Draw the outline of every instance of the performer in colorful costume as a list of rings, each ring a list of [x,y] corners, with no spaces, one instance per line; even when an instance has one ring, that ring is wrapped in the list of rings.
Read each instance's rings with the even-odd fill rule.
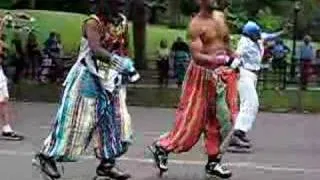
[[[101,0],[99,9],[97,15],[90,16],[84,23],[79,56],[77,61],[70,71],[64,83],[64,92],[60,106],[55,119],[53,127],[41,151],[36,157],[40,164],[42,171],[52,178],[60,179],[61,175],[57,169],[56,162],[76,161],[85,150],[91,141],[94,140],[94,150],[96,157],[100,160],[100,164],[97,168],[96,175],[114,179],[127,179],[131,176],[115,167],[115,160],[126,152],[132,140],[131,120],[127,108],[125,101],[126,95],[126,83],[138,80],[139,76],[134,67],[132,62],[128,57],[128,23],[126,18],[123,14],[119,13],[125,2],[122,0]]]
[[[189,28],[189,34],[191,41],[190,47],[192,59],[188,68],[183,86],[180,102],[176,112],[176,118],[174,127],[169,133],[162,137],[151,146],[149,148],[153,155],[156,163],[161,172],[168,171],[167,162],[169,153],[181,153],[189,151],[198,141],[202,134],[204,134],[206,152],[208,156],[208,162],[205,169],[208,176],[217,176],[223,178],[230,178],[232,173],[221,164],[221,154],[219,148],[232,127],[232,121],[237,117],[237,72],[227,66],[233,61],[232,54],[229,50],[229,32],[224,18],[217,16],[212,17],[212,11],[211,6],[214,0],[197,0],[200,7],[200,11],[191,21]]]
[[[231,65],[232,68],[239,68],[240,72],[240,77],[238,85],[239,94],[240,98],[240,111],[235,123],[234,131],[234,135],[228,150],[232,152],[237,152],[250,151],[252,146],[246,134],[252,127],[256,119],[257,114],[259,109],[259,102],[258,95],[256,90],[256,86],[258,78],[258,73],[261,68],[261,62],[263,57],[264,51],[264,47],[263,45],[265,41],[273,40],[278,37],[286,31],[282,31],[275,33],[270,34],[261,32],[261,28],[254,22],[250,21],[244,25],[242,35],[240,40],[236,51],[238,58],[235,59]]]
[[[8,47],[7,43],[5,42],[5,38],[4,29],[8,22],[8,21],[12,20],[12,16],[8,15],[3,16],[5,17],[0,17],[0,114],[0,118],[3,122],[2,131],[0,138],[1,139],[5,140],[9,140],[20,141],[24,139],[24,136],[20,135],[13,130],[11,124],[12,119],[10,111],[9,93],[8,86],[8,79],[5,73],[4,62],[6,59]]]

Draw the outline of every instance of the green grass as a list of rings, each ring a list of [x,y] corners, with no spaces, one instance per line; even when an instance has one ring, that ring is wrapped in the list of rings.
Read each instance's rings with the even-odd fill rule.
[[[76,51],[79,45],[79,41],[81,36],[81,26],[83,21],[88,16],[80,14],[59,12],[25,10],[25,12],[31,15],[37,19],[35,25],[37,32],[38,39],[41,43],[45,41],[50,31],[55,31],[60,33],[62,37],[64,48],[65,46],[65,51],[69,54]],[[147,56],[150,60],[154,55],[161,39],[167,39],[170,44],[179,36],[185,37],[185,31],[170,29],[164,26],[148,26],[147,37]],[[131,43],[130,48],[133,52],[132,42],[133,44],[133,38],[134,37],[130,36],[130,41]]]

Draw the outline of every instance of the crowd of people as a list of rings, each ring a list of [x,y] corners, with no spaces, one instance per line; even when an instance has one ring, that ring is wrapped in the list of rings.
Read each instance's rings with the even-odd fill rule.
[[[60,76],[62,64],[60,59],[63,57],[63,49],[60,36],[59,34],[52,32],[42,46],[38,43],[37,36],[32,32],[28,33],[25,43],[19,32],[13,32],[13,36],[9,38],[6,34],[2,34],[2,42],[7,44],[3,54],[3,66],[6,74],[12,80],[14,84],[18,84],[22,78],[42,83],[51,82],[58,82],[62,80]],[[51,68],[54,66],[56,68]]]
[[[157,51],[157,67],[159,80],[158,82],[160,87],[167,87],[169,83],[169,79],[176,79],[176,83],[180,89],[184,79],[185,73],[191,59],[190,49],[187,43],[179,36],[170,49],[166,40],[162,40]],[[273,83],[275,89],[279,90],[279,89],[283,90],[285,87],[286,80],[289,73],[288,68],[290,68],[288,58],[290,57],[291,49],[289,48],[281,37],[277,37],[277,38],[265,41],[264,42],[264,54],[262,60],[262,67],[260,74],[265,81],[269,78],[266,77],[272,72],[275,76]],[[317,50],[312,44],[310,36],[306,35],[298,48],[298,53],[297,53],[299,69],[298,74],[300,77],[302,88],[305,89],[310,78],[313,74],[320,78],[320,49]]]
[[[174,78],[177,80],[176,83],[178,87],[181,87],[184,79],[185,73],[189,64],[191,57],[190,50],[188,44],[184,41],[182,37],[178,37],[174,43],[172,44],[171,49],[168,48],[168,44],[166,40],[162,40],[160,43],[160,47],[157,51],[157,67],[159,74],[159,85],[162,87],[167,87],[169,83],[169,78]]]
[[[292,50],[287,46],[281,38],[277,38],[276,40],[272,41],[266,41],[264,45],[264,54],[262,62],[263,69],[262,70],[261,76],[265,77],[268,72],[272,71],[277,77],[274,84],[276,89],[284,89],[286,81],[285,80],[289,74],[289,64],[290,64],[288,60],[289,54]],[[306,89],[307,85],[311,75],[315,75],[320,78],[320,49],[317,50],[315,46],[312,44],[312,40],[310,36],[306,35],[301,43],[297,49],[296,55],[298,71],[297,75],[299,75],[302,87],[302,89]]]

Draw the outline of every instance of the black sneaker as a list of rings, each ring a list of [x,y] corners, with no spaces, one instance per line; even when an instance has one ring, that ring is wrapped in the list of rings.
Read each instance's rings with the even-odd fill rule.
[[[242,131],[236,130],[238,131],[235,131],[231,140],[230,145],[231,146],[233,146],[241,148],[251,148],[252,146],[252,144],[251,144],[249,139],[247,138],[246,133],[245,133]]]
[[[126,180],[132,177],[131,176],[131,175],[123,171],[116,167],[115,167],[113,163],[103,163],[103,162],[97,167],[96,172],[97,176],[101,177],[105,177],[111,179],[122,180]]]
[[[153,157],[157,167],[163,172],[166,172],[168,169],[167,165],[168,163],[168,153],[159,146],[155,144],[152,144],[154,145],[148,147],[148,148],[151,152],[153,155]]]
[[[25,137],[14,132],[2,132],[2,139],[16,141],[22,141],[24,138]]]
[[[216,177],[223,179],[226,179],[231,178],[232,174],[232,172],[231,171],[226,168],[228,167],[226,167],[221,164],[217,162],[211,162],[207,164],[205,168],[206,172],[206,175],[209,177],[207,178]]]
[[[249,138],[248,138],[246,133],[240,130],[236,130],[234,133],[234,135],[240,138],[243,142],[250,143],[250,142]]]
[[[39,163],[41,171],[51,178],[53,179],[57,179],[61,178],[61,174],[59,172],[57,167],[56,162],[53,157],[48,157],[42,154],[37,154],[35,157],[35,159],[39,161]]]

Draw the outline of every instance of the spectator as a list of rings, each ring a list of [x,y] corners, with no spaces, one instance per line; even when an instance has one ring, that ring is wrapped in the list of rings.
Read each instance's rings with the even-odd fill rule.
[[[25,67],[24,51],[23,50],[22,40],[19,33],[17,32],[15,32],[13,36],[12,44],[14,49],[14,51],[11,58],[13,59],[13,61],[15,68],[15,73],[13,78],[13,82],[16,84],[18,84],[24,71]]]
[[[62,57],[64,54],[63,50],[63,46],[61,36],[58,32],[56,35],[57,44],[58,52],[59,52],[59,56]]]
[[[60,35],[54,32],[51,32],[48,39],[46,40],[45,45],[45,50],[48,56],[52,59],[52,64],[53,62],[54,69],[52,69],[51,77],[51,81],[56,82],[62,79],[60,78],[63,73],[62,72],[63,68],[63,64],[61,60],[62,52],[62,48],[61,39]]]
[[[48,39],[46,40],[44,44],[45,48],[47,51],[52,51],[50,50],[54,51],[58,48],[57,43],[56,33],[55,32],[51,32],[49,35]]]
[[[161,40],[160,44],[160,48],[157,51],[157,56],[158,54],[157,60],[157,64],[159,75],[159,83],[160,87],[163,87],[164,84],[167,88],[169,81],[169,59],[170,55],[168,45],[166,40]]]
[[[181,37],[178,37],[177,39],[172,46],[171,50],[172,52],[172,56],[174,60],[174,66],[175,74],[177,78],[177,84],[179,88],[180,88],[184,79],[185,73],[190,59],[190,55],[189,46],[185,43]]]
[[[262,80],[260,84],[259,82],[259,85],[262,85],[263,88],[266,88],[267,82],[267,74],[270,69],[270,62],[272,62],[273,54],[272,56],[272,51],[273,45],[271,41],[265,41],[263,42],[264,48],[264,52],[262,60],[261,67],[260,76]]]
[[[301,85],[303,90],[305,90],[307,86],[310,73],[312,65],[312,61],[314,58],[314,49],[311,42],[312,40],[310,36],[306,35],[304,38],[304,41],[300,48],[300,61],[301,65],[300,67]]]
[[[283,85],[280,89],[284,89],[285,84],[284,83],[287,74],[286,71],[287,65],[286,58],[288,54],[290,51],[289,47],[285,45],[282,39],[278,38],[276,41],[276,42],[271,51],[273,56],[272,67],[276,74],[277,74],[278,78],[279,86],[278,84],[277,90],[281,83],[283,83]]]
[[[36,35],[32,32],[30,33],[29,33],[26,46],[26,50],[28,59],[28,76],[31,75],[31,79],[34,80],[38,79],[39,77],[39,67],[41,55],[39,48],[37,39]]]
[[[315,70],[317,75],[318,81],[319,79],[318,83],[320,84],[320,50],[319,48],[316,52],[315,63],[315,68],[316,66]]]
[[[61,37],[62,36],[58,33],[56,34],[57,46],[56,55],[54,59],[55,69],[54,75],[53,79],[59,83],[63,81],[63,76],[64,64],[62,60],[63,55],[64,55],[62,42]]]
[[[316,51],[315,64],[320,65],[320,49],[319,49]]]
[[[47,51],[44,51],[44,57],[42,61],[41,66],[39,78],[40,83],[44,83],[44,84],[49,82],[49,78],[50,78],[52,71],[51,73],[52,64],[52,60],[49,55]]]

